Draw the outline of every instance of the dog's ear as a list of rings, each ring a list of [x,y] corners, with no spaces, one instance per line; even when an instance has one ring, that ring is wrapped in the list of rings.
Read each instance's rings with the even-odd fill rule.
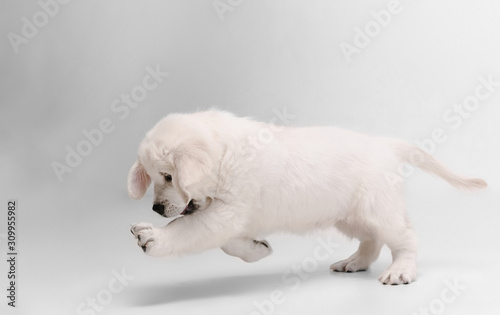
[[[173,178],[173,183],[174,187],[181,195],[186,205],[191,199],[191,195],[188,189],[190,185],[200,182],[204,177],[210,175],[212,164],[210,157],[201,146],[193,145],[183,145],[175,149],[174,158],[174,162],[175,170]]]
[[[129,196],[133,199],[138,200],[143,198],[151,182],[151,178],[149,176],[141,163],[137,160],[132,166],[129,172],[128,177],[128,190]]]

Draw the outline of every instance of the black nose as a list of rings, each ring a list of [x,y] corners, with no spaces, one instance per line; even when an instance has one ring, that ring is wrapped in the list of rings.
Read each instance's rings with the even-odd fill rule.
[[[160,204],[154,204],[152,208],[152,210],[156,212],[161,215],[165,214],[164,213],[164,205]]]

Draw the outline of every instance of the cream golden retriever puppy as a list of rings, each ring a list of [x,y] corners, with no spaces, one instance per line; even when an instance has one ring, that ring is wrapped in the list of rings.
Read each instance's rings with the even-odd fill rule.
[[[426,152],[411,144],[399,140],[370,136],[331,127],[311,127],[295,128],[272,125],[238,117],[226,112],[210,110],[189,114],[171,114],[160,121],[147,134],[140,146],[137,160],[131,168],[128,178],[128,194],[134,199],[143,198],[150,184],[154,184],[154,211],[166,217],[178,217],[163,227],[154,227],[149,223],[141,223],[132,227],[131,231],[146,254],[156,256],[187,254],[218,247],[228,254],[252,263],[272,253],[271,246],[262,237],[278,231],[302,233],[321,228],[335,227],[348,236],[359,239],[359,248],[353,255],[332,265],[330,270],[348,272],[366,270],[378,256],[384,243],[391,249],[393,262],[378,278],[384,284],[410,283],[416,279],[416,237],[405,212],[402,187],[404,177],[399,172],[402,163],[408,163],[441,177],[457,188],[468,190],[477,190],[487,186],[483,180],[464,177],[453,173]]]

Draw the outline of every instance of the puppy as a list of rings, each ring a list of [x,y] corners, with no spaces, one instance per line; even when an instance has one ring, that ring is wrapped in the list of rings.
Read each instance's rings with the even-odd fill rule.
[[[330,265],[332,271],[351,272],[366,270],[378,256],[384,243],[391,249],[393,262],[378,278],[384,284],[406,284],[416,280],[416,237],[405,212],[402,187],[404,177],[400,173],[402,163],[407,163],[439,176],[457,188],[474,191],[487,187],[486,181],[456,175],[426,152],[411,144],[399,140],[370,136],[331,127],[315,127],[295,128],[272,125],[234,116],[226,112],[210,110],[189,114],[171,114],[156,124],[141,143],[137,160],[131,168],[128,177],[128,191],[131,198],[141,200],[150,185],[154,182],[154,211],[165,217],[177,217],[164,227],[158,228],[149,223],[141,223],[132,227],[131,231],[146,254],[153,256],[181,255],[219,247],[227,254],[238,257],[247,262],[253,262],[272,254],[271,245],[260,237],[279,231],[303,233],[316,229],[335,227],[348,236],[359,239],[359,249],[349,258]]]

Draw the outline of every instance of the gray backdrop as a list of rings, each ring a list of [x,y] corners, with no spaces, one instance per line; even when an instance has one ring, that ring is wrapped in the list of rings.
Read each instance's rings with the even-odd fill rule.
[[[6,224],[7,200],[18,199],[18,302],[16,309],[7,306],[7,298],[1,307],[10,314],[155,314],[159,313],[192,314],[304,314],[314,309],[315,314],[349,313],[414,314],[423,311],[452,314],[500,310],[492,286],[499,281],[497,252],[500,167],[499,163],[500,73],[499,1],[300,1],[296,0],[114,1],[6,1],[0,2],[1,57],[0,81],[1,190],[3,209],[0,230],[3,262],[2,286],[7,286]],[[334,125],[373,134],[393,136],[422,144],[455,171],[484,178],[489,184],[488,190],[477,194],[461,193],[419,171],[408,177],[408,208],[420,238],[419,281],[407,287],[383,287],[375,279],[391,260],[387,250],[366,274],[328,274],[328,265],[349,255],[357,245],[332,231],[304,236],[279,235],[268,238],[276,250],[273,256],[250,266],[217,250],[177,259],[152,259],[141,254],[128,230],[130,223],[146,221],[159,225],[167,223],[150,210],[151,194],[138,203],[127,198],[126,177],[144,133],[166,114],[214,107],[265,121],[284,123],[283,111],[290,125]],[[336,246],[327,259],[313,264],[312,255],[320,237],[332,239]],[[298,265],[308,270],[297,287],[286,281],[286,270]]]

